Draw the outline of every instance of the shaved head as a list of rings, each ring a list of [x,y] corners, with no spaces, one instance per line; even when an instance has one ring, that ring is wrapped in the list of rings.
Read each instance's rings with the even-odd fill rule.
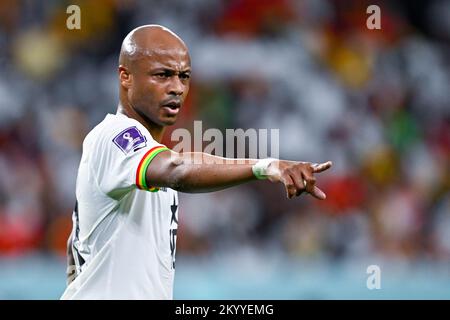
[[[188,50],[187,47],[181,38],[168,28],[160,25],[145,25],[133,29],[125,38],[122,43],[119,59],[119,64],[129,67],[132,67],[132,62],[137,60],[142,57],[151,57],[159,54],[172,53],[181,53],[188,54]]]

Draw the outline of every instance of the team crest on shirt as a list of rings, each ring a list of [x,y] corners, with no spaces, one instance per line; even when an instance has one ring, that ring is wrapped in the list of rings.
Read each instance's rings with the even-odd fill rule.
[[[147,139],[139,130],[135,125],[124,130],[116,136],[113,140],[117,147],[121,150],[126,154],[132,151],[135,151],[142,148],[146,146]]]

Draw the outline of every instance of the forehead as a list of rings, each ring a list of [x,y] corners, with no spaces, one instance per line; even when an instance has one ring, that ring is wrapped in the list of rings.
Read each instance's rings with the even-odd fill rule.
[[[140,58],[140,62],[143,67],[155,69],[156,68],[168,68],[176,70],[184,70],[190,67],[190,58],[189,54],[187,50],[183,48],[177,48],[167,49],[159,48],[156,48],[142,52],[141,51]]]

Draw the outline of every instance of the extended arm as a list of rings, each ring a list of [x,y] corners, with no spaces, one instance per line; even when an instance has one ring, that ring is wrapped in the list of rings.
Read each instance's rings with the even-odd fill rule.
[[[257,179],[254,174],[252,168],[259,160],[253,159],[232,159],[219,157],[204,153],[179,153],[171,151],[165,151],[158,154],[149,165],[146,172],[147,184],[157,187],[169,187],[179,191],[192,193],[216,191]],[[315,186],[315,181],[314,173],[321,172],[331,167],[331,162],[319,164],[313,164],[306,162],[300,162],[280,160],[275,160],[267,166],[267,179],[273,182],[282,182],[285,186],[288,199],[297,196],[306,191],[318,199],[325,199],[325,194]]]

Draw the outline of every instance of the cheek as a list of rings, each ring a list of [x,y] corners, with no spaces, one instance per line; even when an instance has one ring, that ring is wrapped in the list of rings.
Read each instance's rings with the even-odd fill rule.
[[[157,80],[151,79],[150,79],[145,82],[145,86],[144,90],[148,93],[147,94],[155,99],[159,99],[163,97],[165,92],[165,88],[164,84]]]
[[[185,86],[184,95],[183,93],[183,98],[187,98],[186,97],[188,94],[190,87],[190,83],[189,83]]]
[[[133,95],[134,99],[140,101],[149,103],[158,100],[158,93],[159,91],[158,84],[148,79],[143,79],[137,83],[134,87],[134,91]]]

